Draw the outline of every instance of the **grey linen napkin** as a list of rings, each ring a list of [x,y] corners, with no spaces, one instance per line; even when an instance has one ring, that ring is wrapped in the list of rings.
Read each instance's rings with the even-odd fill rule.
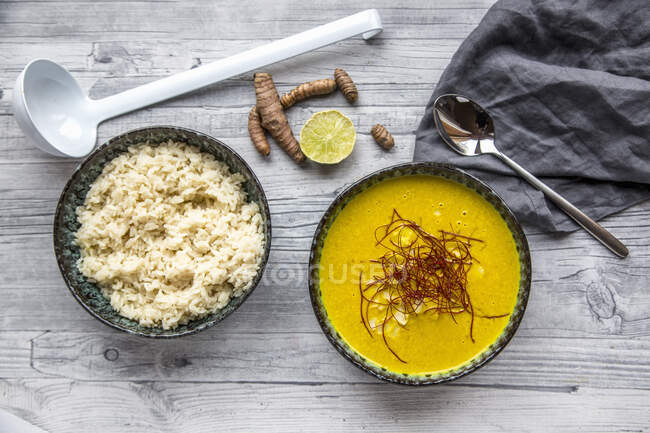
[[[439,94],[458,93],[474,99],[491,113],[494,119],[498,148],[534,174],[594,219],[598,219],[650,198],[650,17],[649,0],[627,1],[530,1],[500,1],[491,8],[477,28],[462,44],[440,79],[417,131],[414,159],[452,163],[486,181],[497,191],[526,226],[549,232],[574,230],[578,226],[543,196],[493,156],[463,157],[450,150],[437,135],[432,115],[433,102]]]

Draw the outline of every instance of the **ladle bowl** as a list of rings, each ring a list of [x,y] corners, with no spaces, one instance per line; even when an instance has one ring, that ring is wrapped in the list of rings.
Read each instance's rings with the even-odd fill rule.
[[[32,142],[40,149],[58,156],[81,157],[89,153],[95,145],[98,126],[100,119],[92,101],[87,97],[74,78],[66,69],[51,61],[43,59],[38,59],[29,63],[18,77],[15,89],[19,94],[13,97],[14,114],[21,128]]]

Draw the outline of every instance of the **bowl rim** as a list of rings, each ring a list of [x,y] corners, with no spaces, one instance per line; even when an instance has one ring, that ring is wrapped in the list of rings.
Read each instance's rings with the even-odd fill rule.
[[[365,372],[383,381],[397,384],[415,386],[440,384],[452,381],[476,371],[493,359],[507,346],[515,334],[523,318],[529,298],[532,278],[531,256],[527,238],[518,220],[501,196],[483,181],[452,164],[435,162],[414,161],[389,166],[375,171],[357,180],[339,192],[321,218],[312,238],[308,267],[308,286],[312,307],[322,331],[340,355]],[[318,268],[315,263],[320,236],[326,224],[338,216],[332,212],[341,204],[346,205],[355,195],[354,190],[366,183],[385,175],[385,180],[410,175],[404,174],[390,175],[402,169],[412,169],[414,168],[442,170],[459,175],[476,184],[486,192],[495,197],[512,223],[506,222],[511,233],[521,241],[521,248],[519,252],[520,261],[525,267],[525,273],[522,268],[517,302],[510,319],[502,332],[491,345],[461,366],[445,370],[454,373],[447,375],[437,373],[425,374],[410,374],[400,373],[384,368],[377,368],[363,355],[344,342],[342,337],[334,335],[324,307],[319,307],[319,298]]]
[[[54,214],[52,239],[55,256],[60,273],[67,287],[74,298],[91,316],[108,326],[126,333],[142,337],[163,339],[176,338],[188,335],[192,335],[209,328],[215,325],[228,317],[239,308],[257,287],[262,279],[269,257],[272,238],[272,227],[271,216],[265,192],[256,174],[245,160],[233,149],[220,140],[209,135],[189,128],[169,125],[157,125],[133,129],[110,138],[83,158],[82,162],[73,170],[60,194]],[[96,155],[117,142],[132,134],[146,132],[150,130],[174,130],[195,135],[199,138],[207,140],[222,148],[241,163],[250,172],[250,178],[260,192],[261,211],[266,217],[266,227],[268,227],[268,235],[265,239],[264,250],[258,271],[249,288],[241,295],[236,297],[237,302],[226,315],[208,321],[192,329],[183,331],[164,334],[146,333],[128,328],[104,318],[100,315],[80,297],[75,288],[75,283],[69,279],[62,263],[62,254],[57,245],[57,235],[61,229],[59,222],[63,207],[64,198],[66,194],[73,185],[77,176]],[[247,174],[241,173],[247,178]]]

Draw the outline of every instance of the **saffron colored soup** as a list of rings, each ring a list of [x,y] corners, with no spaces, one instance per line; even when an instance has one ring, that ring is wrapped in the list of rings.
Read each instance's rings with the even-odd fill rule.
[[[505,222],[493,206],[477,193],[461,184],[437,176],[411,175],[384,180],[355,195],[339,213],[326,235],[320,260],[320,285],[322,301],[329,319],[344,341],[371,363],[400,374],[434,374],[464,366],[487,349],[503,332],[515,307],[520,283],[519,257],[513,237]]]

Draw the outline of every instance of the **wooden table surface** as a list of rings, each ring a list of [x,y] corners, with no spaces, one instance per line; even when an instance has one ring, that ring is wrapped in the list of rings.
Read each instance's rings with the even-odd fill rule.
[[[633,432],[650,430],[650,201],[602,221],[632,250],[629,259],[619,261],[582,230],[568,236],[527,232],[532,251],[533,285],[527,312],[516,337],[497,359],[476,373],[448,385],[416,388],[381,383],[348,363],[328,343],[314,318],[307,290],[306,267],[312,235],[324,210],[344,186],[379,168],[411,160],[415,130],[437,80],[457,47],[481,19],[492,0],[387,1],[365,2],[277,0],[261,6],[259,1],[35,1],[0,1],[0,407],[53,433],[73,432],[358,431],[574,431]],[[361,97],[353,108],[339,95],[310,101],[292,109],[288,116],[296,133],[313,112],[336,107],[351,118],[359,131],[356,151],[336,167],[296,166],[277,146],[267,161],[255,152],[247,134],[247,114],[254,101],[251,73],[202,90],[101,124],[99,142],[136,127],[170,124],[192,128],[218,137],[236,149],[258,174],[270,201],[274,236],[266,278],[241,308],[221,324],[198,335],[167,341],[154,341],[126,335],[102,325],[83,310],[70,295],[58,271],[52,248],[52,219],[59,194],[78,161],[49,156],[28,143],[13,118],[10,101],[16,77],[29,60],[44,56],[67,67],[94,98],[103,97],[280,38],[371,6],[381,10],[385,32],[369,43],[355,38],[270,67],[281,92],[305,80],[330,76],[334,67],[345,67],[357,82]],[[381,122],[395,135],[397,145],[391,153],[380,150],[367,132],[374,123]]]

